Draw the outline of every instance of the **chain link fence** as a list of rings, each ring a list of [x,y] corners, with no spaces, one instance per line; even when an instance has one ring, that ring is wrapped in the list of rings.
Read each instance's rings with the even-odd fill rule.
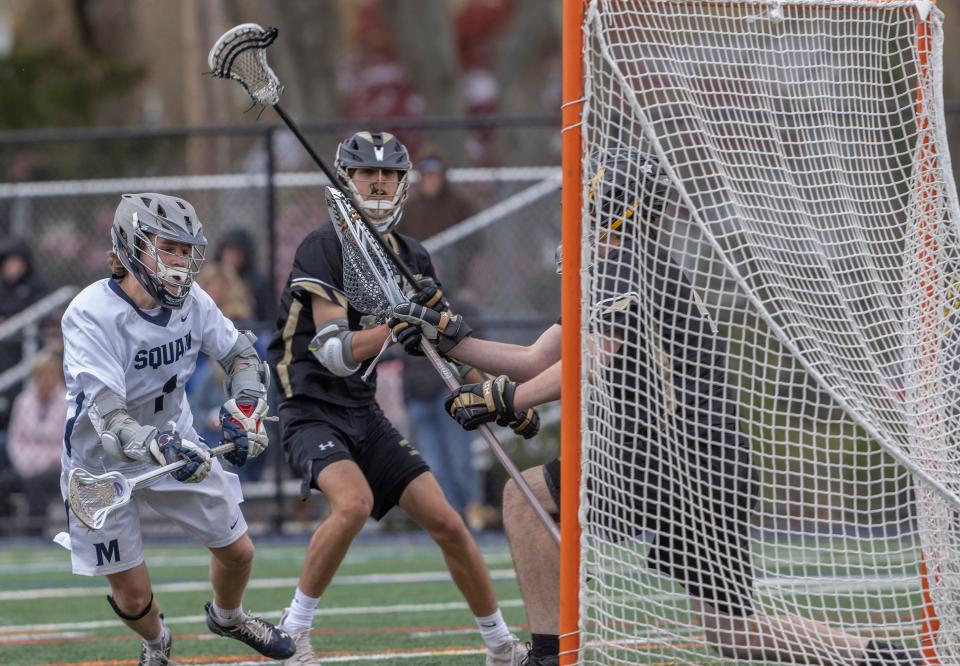
[[[327,181],[292,135],[280,126],[256,126],[241,128],[208,128],[178,131],[74,131],[0,135],[0,165],[19,182],[0,183],[0,240],[24,240],[32,253],[33,268],[48,292],[66,287],[79,288],[108,275],[107,262],[113,213],[122,192],[153,191],[181,195],[197,207],[209,242],[208,263],[216,260],[223,242],[241,232],[250,240],[254,273],[266,286],[250,317],[237,325],[253,328],[264,348],[276,327],[277,302],[300,240],[328,219],[321,189]],[[533,165],[529,167],[472,166],[458,163],[459,156],[446,155],[448,188],[469,202],[472,214],[425,240],[452,303],[471,313],[471,324],[486,337],[526,344],[559,317],[560,283],[555,273],[555,249],[560,241],[560,171],[557,165]],[[0,400],[0,487],[6,503],[0,501],[0,532],[14,533],[33,523],[21,483],[5,454],[4,438],[11,406],[30,371],[29,358],[36,349],[58,347],[58,319],[65,301],[53,303],[45,320],[31,319],[31,325],[9,327],[0,345],[6,345]],[[261,529],[282,530],[311,511],[295,507],[296,482],[289,479],[280,445],[271,447],[268,460],[244,480],[251,520]],[[427,153],[439,132],[459,131],[469,140],[494,140],[499,127],[516,128],[518,119],[488,119],[471,126],[469,119],[413,125],[407,121],[369,123],[394,133],[411,148],[415,169],[419,153]],[[331,165],[338,140],[365,126],[357,123],[303,126],[312,143]],[[402,424],[402,399],[397,366],[387,361],[382,370],[381,401]],[[557,117],[526,118],[525,130],[556,143]],[[411,196],[417,196],[419,173],[411,174]]]

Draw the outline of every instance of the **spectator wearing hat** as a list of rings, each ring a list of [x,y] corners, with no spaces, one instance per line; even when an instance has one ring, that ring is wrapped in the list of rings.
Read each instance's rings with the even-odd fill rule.
[[[18,313],[47,293],[47,289],[42,279],[35,273],[31,250],[24,239],[14,238],[0,248],[0,282],[4,296],[0,301],[0,322]]]
[[[418,162],[419,179],[404,210],[402,222],[404,232],[421,241],[425,240],[471,216],[475,211],[473,204],[462,194],[452,187],[447,178],[445,160],[438,153],[429,153]]]

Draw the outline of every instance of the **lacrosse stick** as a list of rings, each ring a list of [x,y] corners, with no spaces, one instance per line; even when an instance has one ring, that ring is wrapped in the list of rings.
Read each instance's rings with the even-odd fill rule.
[[[394,265],[406,281],[415,289],[418,284],[413,274],[373,225],[362,210],[340,184],[337,178],[299,129],[296,123],[279,105],[279,98],[284,88],[267,62],[265,49],[275,41],[278,33],[276,28],[265,28],[253,23],[245,23],[230,29],[217,40],[209,53],[208,62],[213,76],[238,81],[255,103],[273,108],[328,179],[331,187],[337,190],[349,201],[383,253]]]
[[[390,263],[376,245],[368,246],[365,236],[359,233],[360,226],[356,210],[339,190],[325,187],[325,200],[330,216],[331,223],[341,243],[344,289],[349,303],[358,311],[373,316],[377,324],[384,324],[395,305],[407,301]],[[361,378],[366,381],[391,341],[388,335],[377,355],[368,366]]]
[[[378,256],[379,267],[368,263],[371,285],[381,284],[373,275],[386,276],[385,281],[394,282],[393,271],[384,272],[387,258],[413,289],[418,288],[418,281],[393,248],[389,245],[348,193],[342,188],[334,174],[299,129],[297,125],[278,103],[284,86],[267,62],[266,49],[277,39],[277,28],[263,28],[257,24],[245,23],[230,29],[216,41],[208,56],[208,64],[214,76],[239,82],[255,103],[273,108],[331,183],[330,192],[340,193],[344,204],[352,202],[340,215],[359,236],[350,233],[351,238],[362,237],[365,242],[356,245],[365,249],[357,254],[365,263],[368,257]],[[560,537],[556,524],[539,502],[488,426],[480,425],[479,432],[558,545]],[[421,344],[422,351],[441,376],[448,389],[455,390],[460,384],[447,364],[430,344],[425,341]],[[358,218],[363,226],[349,223]],[[388,296],[383,296],[385,303],[389,303]]]
[[[183,459],[157,468],[134,478],[128,478],[118,471],[95,475],[81,468],[75,468],[70,471],[68,479],[68,500],[71,511],[91,530],[99,530],[113,511],[129,503],[135,490],[154,479],[177,470],[189,464],[190,460]],[[233,451],[235,447],[234,442],[228,442],[209,450],[210,455],[214,457]]]

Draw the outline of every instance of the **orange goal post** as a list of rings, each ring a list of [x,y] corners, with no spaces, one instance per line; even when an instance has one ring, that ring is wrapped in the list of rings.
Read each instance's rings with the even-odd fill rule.
[[[562,664],[728,664],[761,662],[859,664],[866,650],[898,650],[930,665],[960,663],[960,212],[947,143],[942,94],[943,13],[932,0],[564,0],[563,69],[563,343],[560,626]]]

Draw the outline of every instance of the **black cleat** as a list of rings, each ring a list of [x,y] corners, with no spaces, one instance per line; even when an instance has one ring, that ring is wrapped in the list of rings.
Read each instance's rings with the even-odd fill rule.
[[[229,626],[220,624],[215,617],[212,610],[212,605],[209,601],[205,606],[208,627],[214,634],[239,640],[266,657],[277,660],[285,660],[294,655],[296,649],[293,639],[287,632],[254,615],[244,614],[241,620],[234,625]]]
[[[162,641],[160,648],[154,648],[147,645],[146,642],[142,643],[142,647],[138,664],[141,666],[171,666],[174,662],[170,659],[172,644],[172,635],[168,630],[166,640]],[[161,626],[163,629],[163,614],[160,615]]]
[[[541,656],[535,656],[529,653],[522,662],[521,660],[521,666],[559,666],[559,655]]]
[[[865,666],[924,666],[925,661],[921,651],[911,650],[900,644],[871,640],[867,645]]]

